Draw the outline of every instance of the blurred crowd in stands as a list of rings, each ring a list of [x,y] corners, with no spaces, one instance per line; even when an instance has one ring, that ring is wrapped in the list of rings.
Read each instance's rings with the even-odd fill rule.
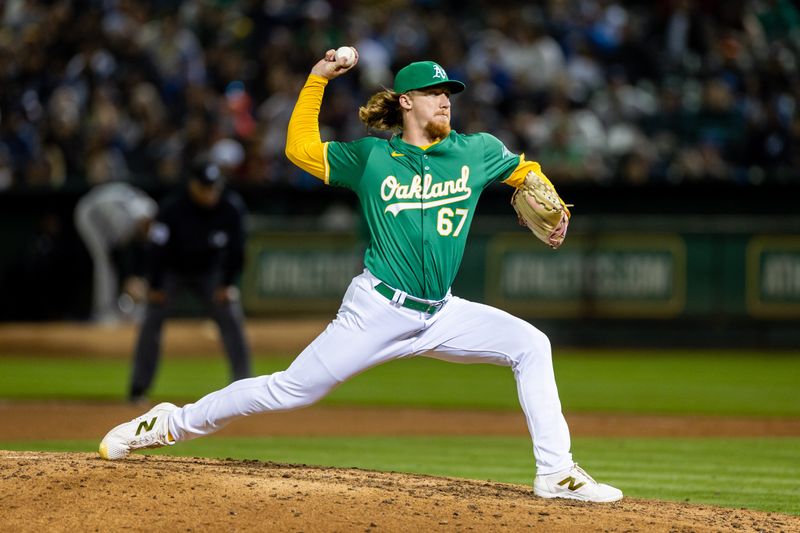
[[[195,156],[208,152],[229,170],[233,184],[320,187],[319,181],[295,169],[283,155],[286,126],[298,92],[313,64],[329,49],[352,43],[361,53],[358,71],[329,85],[321,117],[323,139],[350,140],[366,134],[357,117],[357,107],[382,86],[391,87],[393,71],[413,60],[434,59],[454,78],[466,81],[468,90],[453,99],[455,129],[461,132],[490,131],[512,148],[539,162],[557,183],[636,184],[718,180],[745,184],[800,183],[800,79],[800,12],[792,0],[546,0],[535,2],[474,0],[358,1],[336,0],[84,0],[7,0],[1,3],[0,59],[0,189],[84,187],[118,179],[144,188],[175,185]]]

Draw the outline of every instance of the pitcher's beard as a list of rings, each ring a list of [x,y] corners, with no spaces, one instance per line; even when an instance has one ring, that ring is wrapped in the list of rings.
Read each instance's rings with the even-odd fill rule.
[[[432,120],[425,126],[424,130],[427,136],[431,139],[436,139],[441,140],[448,136],[451,130],[451,128],[448,122],[436,120]]]

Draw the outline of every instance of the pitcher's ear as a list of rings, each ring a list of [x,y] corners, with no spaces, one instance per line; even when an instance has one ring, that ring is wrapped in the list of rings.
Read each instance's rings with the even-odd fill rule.
[[[408,93],[404,93],[399,96],[399,100],[398,101],[401,108],[404,109],[408,110],[412,108],[412,102],[410,97]]]

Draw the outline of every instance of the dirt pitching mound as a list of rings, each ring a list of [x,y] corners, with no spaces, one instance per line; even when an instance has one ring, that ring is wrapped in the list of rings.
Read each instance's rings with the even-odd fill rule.
[[[42,453],[0,451],[0,522],[7,531],[162,531],[290,531],[294,532],[467,531],[516,531],[531,530],[564,531],[800,531],[800,517],[770,513],[629,499],[613,504],[596,505],[534,498],[528,486],[415,475],[258,462],[146,456],[136,456],[121,462],[107,462],[92,454]]]

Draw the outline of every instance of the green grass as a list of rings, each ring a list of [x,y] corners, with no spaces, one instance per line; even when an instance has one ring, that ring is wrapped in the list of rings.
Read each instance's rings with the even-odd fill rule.
[[[615,412],[800,417],[800,355],[769,355],[757,353],[651,352],[614,354],[572,351],[558,354],[554,361],[562,402],[565,410],[573,412]],[[421,358],[393,362],[370,370],[339,387],[322,403],[342,405],[370,405],[494,409],[519,409],[515,386],[510,369],[485,365],[459,365]],[[120,399],[124,397],[130,368],[128,361],[110,360],[2,356],[0,360],[0,399]],[[171,359],[167,357],[162,363],[153,392],[153,398],[190,401],[225,385],[228,371],[223,358]],[[255,367],[259,375],[285,369],[292,360],[287,358],[257,358]]]
[[[800,353],[776,355],[754,353],[696,352],[668,353],[649,352],[617,355],[578,355],[565,357],[555,362],[560,393],[565,398],[568,409],[576,411],[614,411],[756,416],[800,417]]]
[[[786,354],[651,351],[614,353],[558,350],[554,363],[565,411],[779,417],[800,417],[800,353]],[[575,457],[597,478],[620,486],[629,496],[751,508],[800,515],[800,438],[732,438],[622,439],[574,438]],[[534,473],[529,439],[520,437],[427,437],[229,438],[215,437],[184,443],[166,452],[170,454],[242,458],[429,474],[529,484]],[[331,405],[370,405],[519,410],[514,383],[510,369],[485,365],[457,365],[419,358],[394,362],[370,370],[341,386],[322,402]],[[83,358],[61,358],[0,356],[0,399],[53,399],[116,400],[123,399],[130,369],[130,361]],[[222,356],[215,358],[181,359],[164,358],[153,393],[153,398],[188,402],[227,384],[227,368]],[[96,441],[62,441],[0,443],[0,448],[22,450],[95,451]],[[257,373],[264,374],[287,368],[290,358],[261,358],[255,359]]]
[[[597,479],[616,485],[630,497],[679,501],[746,508],[800,515],[800,438],[684,439],[624,439],[574,438],[573,445],[577,460]],[[151,452],[172,455],[249,459],[299,464],[314,464],[481,479],[529,485],[534,473],[529,439],[519,437],[429,437],[228,438],[212,437],[179,444],[173,448]],[[60,441],[56,442],[0,442],[0,449],[56,451],[95,451],[97,441]]]

